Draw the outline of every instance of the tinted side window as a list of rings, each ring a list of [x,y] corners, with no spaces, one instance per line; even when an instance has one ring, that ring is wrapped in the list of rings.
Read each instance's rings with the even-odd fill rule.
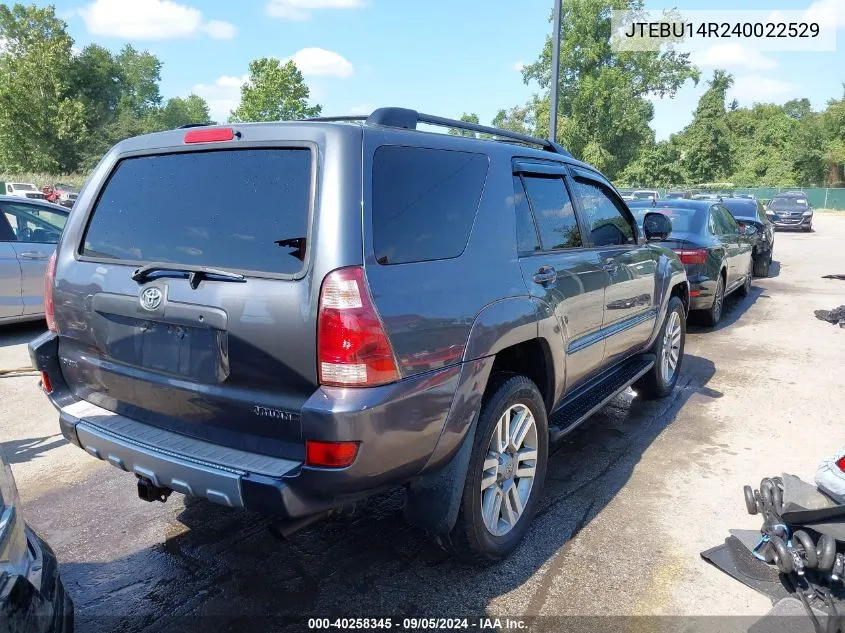
[[[486,155],[454,151],[396,146],[383,146],[376,151],[373,162],[372,218],[374,247],[377,261],[382,264],[394,264],[453,258],[460,255],[467,244],[486,179],[489,161]]]
[[[562,178],[558,177],[542,177],[533,175],[523,177],[524,184],[540,235],[542,248],[546,250],[552,250],[578,247],[582,246],[582,239],[571,199]]]
[[[515,193],[514,202],[516,217],[517,249],[519,253],[528,253],[541,250],[534,221],[521,178],[515,175],[513,179]]]
[[[14,232],[6,218],[5,214],[0,213],[0,242],[5,242],[16,241],[16,236]]]
[[[732,215],[724,206],[720,206],[720,211],[722,215],[728,232],[730,233],[739,234],[739,228],[738,224],[735,219]]]
[[[32,205],[4,204],[2,209],[4,216],[12,230],[17,241],[24,242],[56,244],[59,239],[67,217],[47,209],[40,209],[36,206]]]
[[[626,214],[617,205],[603,186],[593,181],[584,180],[579,178],[576,182],[582,205],[588,217],[593,245],[598,246],[623,245],[635,243],[634,231]]]
[[[723,207],[719,205],[714,205],[712,212],[716,226],[716,232],[720,235],[728,235],[736,233],[739,231],[738,226],[729,212]]]

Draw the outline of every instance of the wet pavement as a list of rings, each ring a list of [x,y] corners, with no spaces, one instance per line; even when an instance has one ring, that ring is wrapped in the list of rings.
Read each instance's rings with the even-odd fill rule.
[[[786,470],[811,478],[818,461],[841,446],[845,398],[835,374],[845,356],[845,332],[815,319],[813,309],[841,303],[845,285],[820,276],[842,269],[841,244],[845,243],[845,216],[817,216],[814,234],[777,234],[772,278],[756,280],[749,298],[728,300],[724,322],[714,331],[691,325],[679,388],[666,400],[649,403],[624,394],[552,449],[543,504],[523,545],[506,561],[479,570],[457,564],[402,519],[402,492],[375,497],[359,515],[320,522],[283,543],[269,534],[267,518],[173,495],[166,504],[143,502],[136,497],[134,477],[98,462],[63,441],[58,433],[56,415],[38,391],[35,375],[0,378],[0,438],[19,483],[26,519],[52,545],[62,564],[63,579],[76,604],[78,632],[304,630],[309,617],[517,616],[604,615],[763,615],[770,602],[703,563],[697,553],[723,541],[728,527],[759,528],[759,519],[744,514],[741,485]],[[25,342],[39,333],[39,325],[0,331],[0,368],[26,364]]]

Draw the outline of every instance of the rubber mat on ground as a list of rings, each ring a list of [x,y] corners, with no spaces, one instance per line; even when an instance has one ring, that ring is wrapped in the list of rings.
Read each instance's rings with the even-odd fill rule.
[[[746,545],[735,536],[731,536],[726,539],[724,544],[703,552],[701,556],[716,567],[745,585],[769,597],[774,601],[790,596],[790,591],[784,585],[779,574],[775,568],[753,556]]]

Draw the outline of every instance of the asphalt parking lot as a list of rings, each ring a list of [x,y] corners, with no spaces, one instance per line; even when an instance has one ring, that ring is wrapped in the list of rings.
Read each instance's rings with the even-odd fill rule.
[[[816,215],[813,233],[777,233],[772,277],[756,280],[749,298],[728,300],[724,320],[714,332],[691,324],[679,388],[668,400],[647,404],[625,394],[553,449],[543,505],[523,545],[509,560],[481,570],[459,566],[401,519],[401,493],[374,498],[364,515],[317,524],[284,543],[272,538],[263,517],[173,495],[167,504],[149,504],[137,499],[133,477],[95,460],[62,440],[54,411],[39,391],[35,374],[0,378],[0,440],[16,476],[26,519],[57,551],[66,587],[76,602],[78,632],[117,630],[113,616],[124,616],[119,631],[171,631],[174,616],[217,616],[182,620],[178,631],[277,630],[302,627],[301,617],[615,615],[763,615],[770,601],[706,564],[698,553],[723,541],[730,527],[759,528],[759,518],[745,514],[741,486],[784,471],[812,480],[817,462],[843,445],[845,330],[815,319],[812,311],[845,305],[845,281],[821,279],[824,274],[845,273],[845,215]],[[43,323],[0,331],[0,369],[28,365],[26,342],[40,333]]]

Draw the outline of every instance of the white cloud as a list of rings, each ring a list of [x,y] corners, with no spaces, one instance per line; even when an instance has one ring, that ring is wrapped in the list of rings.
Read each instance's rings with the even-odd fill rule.
[[[805,21],[810,22],[815,22],[821,24],[835,24],[836,28],[845,28],[845,3],[841,0],[818,0],[811,4],[805,14]]]
[[[320,48],[311,47],[302,49],[296,52],[292,57],[285,60],[292,59],[304,76],[329,76],[345,78],[351,76],[354,71],[352,64],[338,53]]]
[[[512,69],[518,72],[522,72],[526,66],[525,62],[521,61],[517,61],[512,65]]]
[[[302,21],[310,18],[312,10],[329,9],[352,9],[361,8],[366,5],[366,0],[269,0],[265,8],[267,14],[271,17],[294,21]]]
[[[233,39],[237,32],[237,28],[229,22],[217,20],[211,20],[206,23],[203,30],[213,39],[219,39],[223,40],[228,39]]]
[[[193,37],[203,32],[216,39],[229,39],[234,37],[236,30],[233,24],[217,20],[205,22],[201,11],[192,7],[167,0],[95,0],[88,5],[78,10],[89,33],[100,36],[117,37],[133,40],[158,40]]]
[[[691,58],[692,63],[703,68],[741,68],[753,71],[770,70],[778,67],[778,62],[755,49],[744,46],[738,43],[727,43],[725,44],[717,44],[703,50],[691,53]]]
[[[234,76],[221,76],[213,84],[197,84],[192,88],[192,92],[205,99],[209,106],[211,118],[218,122],[226,122],[230,113],[240,102],[241,88],[248,80],[248,74],[240,77]]]
[[[794,84],[784,81],[767,77],[757,74],[742,76],[737,76],[733,86],[727,94],[728,101],[735,98],[742,104],[760,103],[783,102],[796,93],[797,88]]]

